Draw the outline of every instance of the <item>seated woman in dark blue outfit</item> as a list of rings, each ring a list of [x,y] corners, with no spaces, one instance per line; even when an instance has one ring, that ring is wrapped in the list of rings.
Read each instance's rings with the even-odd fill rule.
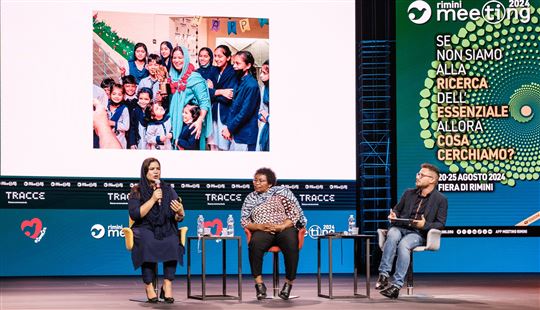
[[[143,161],[139,184],[132,188],[129,198],[129,214],[134,223],[132,227],[134,235],[134,245],[132,251],[132,259],[135,269],[141,267],[143,280],[146,286],[146,294],[150,303],[158,303],[152,282],[156,276],[155,271],[157,262],[163,262],[164,280],[161,290],[160,297],[168,303],[173,303],[172,292],[172,281],[174,280],[177,262],[183,265],[184,248],[179,241],[177,223],[184,219],[184,211],[176,193],[169,184],[160,181],[161,173],[161,167],[159,161],[154,158],[148,158]]]

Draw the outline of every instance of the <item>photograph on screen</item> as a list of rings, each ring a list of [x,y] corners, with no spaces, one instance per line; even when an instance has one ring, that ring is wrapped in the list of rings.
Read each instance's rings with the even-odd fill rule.
[[[93,81],[94,113],[93,149],[160,150],[187,151],[199,150],[220,151],[269,151],[269,18],[197,16],[95,11],[92,16],[93,26]]]

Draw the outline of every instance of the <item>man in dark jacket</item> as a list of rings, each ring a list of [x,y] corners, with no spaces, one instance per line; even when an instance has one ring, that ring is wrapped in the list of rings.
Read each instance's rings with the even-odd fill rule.
[[[410,262],[410,254],[413,249],[426,243],[427,232],[431,229],[443,229],[446,222],[448,205],[447,198],[436,189],[439,176],[439,170],[435,165],[424,163],[416,176],[416,188],[406,190],[399,202],[390,213],[388,218],[392,224],[387,234],[387,238],[383,248],[383,253],[379,267],[379,277],[375,287],[380,290],[382,295],[393,299],[397,298],[404,281]],[[395,270],[392,281],[389,281],[390,273],[396,253],[397,257]],[[399,221],[395,219],[406,219]]]

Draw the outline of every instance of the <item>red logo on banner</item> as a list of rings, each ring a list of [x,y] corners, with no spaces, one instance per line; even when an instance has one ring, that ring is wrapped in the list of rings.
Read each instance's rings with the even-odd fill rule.
[[[34,240],[35,243],[38,243],[41,239],[45,233],[47,229],[46,227],[43,227],[42,222],[39,218],[34,218],[31,220],[25,220],[21,222],[21,231],[23,231],[26,236]]]
[[[24,220],[21,224],[21,229],[24,233],[27,236],[32,239],[36,239],[38,236],[42,228],[42,223],[40,219],[38,218],[34,218],[31,220]],[[30,229],[25,229],[28,228]]]
[[[207,228],[211,228],[211,230],[214,230],[213,235],[217,235],[217,236],[221,235],[222,227],[223,229],[223,224],[221,220],[217,218],[212,221],[205,221],[204,223],[204,227]]]

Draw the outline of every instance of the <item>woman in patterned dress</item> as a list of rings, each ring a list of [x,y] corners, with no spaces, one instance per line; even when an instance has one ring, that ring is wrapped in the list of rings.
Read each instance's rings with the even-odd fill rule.
[[[286,270],[286,281],[278,296],[286,301],[289,297],[293,282],[296,277],[299,255],[298,228],[305,227],[307,221],[297,200],[293,194],[288,188],[281,186],[276,186],[276,175],[270,168],[261,168],[256,171],[253,181],[255,191],[249,194],[245,200],[241,212],[241,224],[243,228],[250,230],[252,235],[249,244],[249,257],[252,274],[255,280],[256,296],[260,300],[266,297],[266,289],[262,277],[262,269],[263,257],[270,247],[278,246],[283,253]]]

